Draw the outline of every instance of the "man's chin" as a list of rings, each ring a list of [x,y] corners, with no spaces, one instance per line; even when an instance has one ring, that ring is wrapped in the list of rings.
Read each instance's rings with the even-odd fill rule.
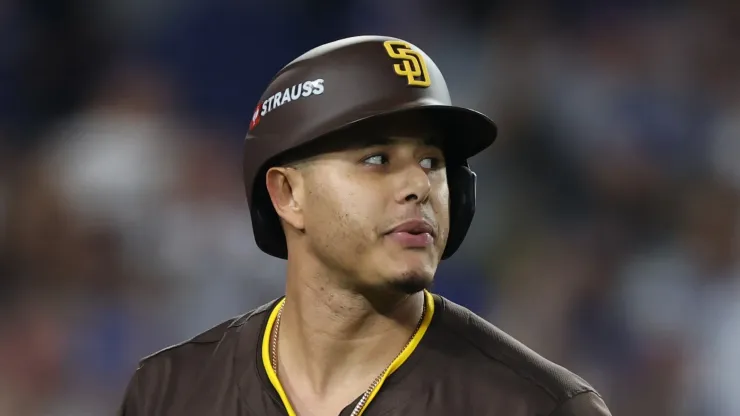
[[[391,282],[391,286],[394,291],[408,295],[414,294],[426,289],[430,289],[432,285],[433,279],[415,279],[403,279]]]
[[[389,279],[388,284],[392,291],[410,295],[425,290],[431,289],[433,282],[433,274],[422,272],[410,271],[402,274],[396,277]]]
[[[422,291],[431,289],[434,281],[434,269],[424,268],[409,268],[407,267],[400,270],[386,270],[380,273],[372,283],[368,282],[357,288],[375,307],[380,313],[386,313],[396,307],[399,300],[418,293]]]

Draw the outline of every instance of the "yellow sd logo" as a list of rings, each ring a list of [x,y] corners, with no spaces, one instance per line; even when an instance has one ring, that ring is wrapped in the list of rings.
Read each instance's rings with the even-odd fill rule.
[[[386,41],[384,44],[386,51],[391,58],[402,61],[394,65],[394,69],[396,74],[407,78],[408,85],[413,86],[428,87],[431,83],[424,57],[418,52],[413,50],[410,45],[402,41]]]

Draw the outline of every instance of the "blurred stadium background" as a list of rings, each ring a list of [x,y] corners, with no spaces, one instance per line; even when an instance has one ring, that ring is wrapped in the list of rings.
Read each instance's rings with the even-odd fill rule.
[[[487,112],[499,123],[501,134],[495,146],[472,161],[479,176],[479,209],[463,251],[440,267],[436,291],[464,304],[548,357],[582,374],[602,392],[615,415],[740,416],[740,296],[738,226],[740,207],[740,3],[731,1],[671,1],[301,0],[96,0],[0,0],[0,392],[0,415],[80,416],[113,414],[138,359],[280,295],[283,283],[283,263],[260,253],[253,242],[240,180],[241,142],[262,89],[281,66],[315,45],[356,34],[386,34],[404,38],[427,50],[444,72],[456,102]]]

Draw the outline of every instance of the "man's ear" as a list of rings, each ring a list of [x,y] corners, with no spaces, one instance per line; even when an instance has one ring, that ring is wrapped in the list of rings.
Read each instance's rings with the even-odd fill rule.
[[[303,209],[304,182],[300,172],[294,168],[284,167],[273,167],[268,170],[266,174],[266,184],[267,190],[274,208],[281,219],[294,228],[300,230],[304,230]]]

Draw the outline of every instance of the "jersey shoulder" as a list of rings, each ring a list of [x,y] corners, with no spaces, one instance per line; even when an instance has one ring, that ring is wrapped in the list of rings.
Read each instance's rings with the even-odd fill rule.
[[[478,363],[482,356],[484,361],[494,366],[503,366],[537,390],[550,397],[555,407],[570,406],[593,399],[601,401],[599,394],[588,382],[578,375],[559,365],[545,358],[502,330],[466,308],[440,296],[435,295],[442,310],[441,316],[442,330],[455,333],[455,338],[462,341],[465,349],[474,351],[475,359]]]
[[[183,355],[192,358],[200,353],[207,354],[224,341],[226,337],[237,330],[254,330],[258,331],[264,320],[264,315],[269,312],[278,300],[276,300],[245,313],[231,318],[189,339],[162,349],[142,358],[139,362],[139,368],[150,365],[162,361],[169,361]]]
[[[266,321],[266,317],[275,301],[223,322],[187,340],[163,349],[141,359],[129,382],[121,405],[118,412],[119,415],[170,415],[170,411],[182,414],[179,409],[197,391],[202,393],[203,383],[213,380],[225,380],[235,375],[227,373],[233,369],[238,352],[245,348],[244,354],[256,353],[259,335]],[[215,381],[211,385],[218,389]]]

